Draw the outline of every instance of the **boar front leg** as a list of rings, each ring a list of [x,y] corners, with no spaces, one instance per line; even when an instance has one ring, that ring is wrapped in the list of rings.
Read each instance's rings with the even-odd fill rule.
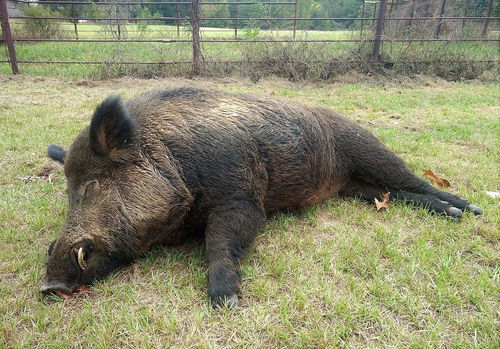
[[[256,235],[262,228],[265,222],[265,212],[261,203],[250,199],[236,199],[215,208],[209,216],[205,233],[206,251],[209,263],[208,282],[208,295],[213,306],[227,306],[231,309],[239,304],[237,294],[240,287],[240,272],[239,261],[245,254],[252,243]]]

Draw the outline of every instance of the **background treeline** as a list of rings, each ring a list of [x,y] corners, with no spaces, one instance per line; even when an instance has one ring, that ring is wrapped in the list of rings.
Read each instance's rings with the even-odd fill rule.
[[[86,18],[107,17],[115,16],[131,18],[166,17],[181,17],[189,20],[191,9],[191,5],[115,5],[118,0],[105,0],[89,1],[94,5],[76,5],[72,6],[56,5],[49,5],[50,9],[66,16]],[[270,5],[262,3],[251,5],[202,5],[202,16],[208,18],[227,18],[231,17],[246,18],[264,17],[269,18],[290,18],[295,16],[295,10],[294,5]],[[297,17],[310,18],[340,17],[345,18],[361,18],[364,0],[297,0]],[[389,15],[408,16],[432,16],[440,13],[443,0],[389,0]],[[488,0],[446,0],[445,14],[449,16],[463,16],[466,12],[468,16],[484,16],[488,5]],[[291,27],[291,21],[281,21],[223,20],[211,20],[203,22],[203,26],[216,27],[232,27],[236,25],[240,28],[253,27],[258,27],[262,29],[285,29]],[[339,21],[330,21],[312,20],[310,21],[298,21],[297,26],[300,29],[330,30],[335,29],[356,29],[360,22],[347,20]],[[377,8],[375,3],[365,3],[364,10],[364,17],[373,17]],[[221,3],[228,2],[244,2],[248,0],[217,0]],[[175,20],[161,22],[168,24],[174,24]],[[258,3],[265,2],[270,0],[254,0]],[[110,5],[98,5],[94,3],[106,3]],[[160,0],[164,1],[173,2],[180,0]]]

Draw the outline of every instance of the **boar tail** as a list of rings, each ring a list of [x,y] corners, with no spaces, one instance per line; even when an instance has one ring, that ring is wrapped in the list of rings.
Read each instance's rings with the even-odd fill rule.
[[[67,151],[60,147],[56,145],[49,145],[47,152],[49,157],[50,158],[62,164],[64,164],[65,156],[66,158]]]

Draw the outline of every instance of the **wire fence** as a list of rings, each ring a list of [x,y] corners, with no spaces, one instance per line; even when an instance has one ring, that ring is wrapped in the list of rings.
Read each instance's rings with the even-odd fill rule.
[[[465,0],[461,1],[443,0],[368,0],[362,2],[358,17],[315,17],[305,16],[301,13],[300,0],[259,2],[254,1],[222,2],[194,0],[188,1],[53,1],[0,0],[0,10],[2,33],[0,44],[5,45],[7,53],[0,64],[10,64],[13,74],[20,73],[19,64],[96,65],[188,65],[192,74],[201,74],[208,64],[258,64],[263,62],[252,58],[250,44],[286,45],[278,48],[289,49],[291,44],[318,45],[324,51],[326,45],[361,44],[368,48],[367,61],[371,64],[389,66],[396,63],[420,63],[446,61],[425,55],[403,61],[393,53],[399,49],[389,45],[403,44],[434,45],[441,43],[449,45],[483,45],[489,53],[485,55],[475,54],[463,56],[458,59],[464,62],[498,63],[499,23],[498,0]],[[169,49],[159,46],[150,46],[160,54],[151,55],[156,59],[145,60],[143,55],[116,54],[110,56],[92,55],[103,59],[58,59],[57,54],[51,59],[40,56],[24,58],[17,48],[23,45],[35,45],[43,43],[55,43],[50,52],[58,51],[57,43],[65,43],[122,45],[141,42],[145,45],[184,44],[183,49]],[[244,55],[231,54],[238,49],[234,46],[221,48],[233,44],[245,44]],[[244,7],[258,10],[252,11],[243,11]],[[328,50],[335,51],[334,46],[328,46]],[[145,50],[134,46],[131,50]],[[225,49],[229,54],[220,55]],[[155,12],[154,7],[163,9]],[[273,8],[280,8],[279,13]]]

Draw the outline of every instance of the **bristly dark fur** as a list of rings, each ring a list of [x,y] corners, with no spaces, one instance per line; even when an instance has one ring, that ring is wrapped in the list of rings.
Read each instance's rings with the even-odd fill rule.
[[[121,100],[120,96],[116,95],[112,95],[99,105],[95,111],[90,126],[90,142],[92,149],[96,154],[103,155],[109,154],[113,150],[118,150],[127,146],[132,140],[137,129],[134,121],[129,115]]]
[[[465,209],[480,215],[481,210],[460,197],[439,190],[414,175],[401,159],[381,143],[374,135],[333,111],[325,108],[313,108],[290,102],[190,88],[162,91],[152,91],[131,99],[124,105],[117,96],[108,97],[96,110],[89,126],[78,135],[67,153],[55,146],[49,147],[49,156],[65,163],[65,173],[68,183],[69,206],[67,221],[50,253],[47,269],[47,280],[41,292],[70,292],[80,283],[90,283],[107,275],[115,268],[143,255],[154,244],[177,244],[194,233],[204,232],[208,264],[208,294],[213,304],[235,306],[240,286],[240,261],[265,223],[266,215],[271,211],[308,207],[337,194],[349,197],[359,197],[371,202],[389,190],[396,199],[457,219]]]

